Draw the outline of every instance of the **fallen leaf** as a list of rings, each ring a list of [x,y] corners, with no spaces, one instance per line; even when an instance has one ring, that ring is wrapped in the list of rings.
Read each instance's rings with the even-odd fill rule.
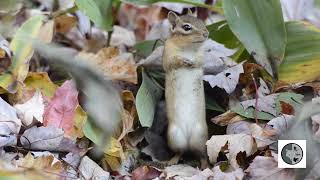
[[[130,31],[129,30],[124,28],[120,26],[113,26],[113,32],[111,36],[110,45],[114,47],[118,47],[125,46],[131,47],[136,44],[136,41],[134,32]]]
[[[17,118],[16,110],[10,105],[6,102],[0,97],[0,147],[7,145],[15,145],[16,143],[16,136],[19,132],[21,127],[21,120]]]
[[[151,29],[147,35],[146,38],[146,40],[156,40],[160,39],[162,40],[167,39],[170,35],[170,29],[171,25],[168,19],[163,19],[165,20],[156,23],[152,25]]]
[[[255,157],[253,161],[250,165],[245,171],[245,172],[249,174],[249,178],[253,180],[264,179],[271,179],[269,180],[278,179],[282,179],[291,180],[295,179],[295,174],[293,169],[286,169],[278,168],[277,155],[278,154],[273,154],[273,157],[259,156]]]
[[[227,143],[229,151],[227,155],[228,158],[232,167],[234,168],[238,168],[239,166],[237,163],[236,159],[236,155],[240,152],[241,152],[245,151],[247,155],[248,156],[254,153],[257,149],[256,150],[256,145],[253,138],[249,135],[245,134],[234,134],[230,135],[216,135],[211,137],[206,143],[207,147],[207,151],[209,158],[210,162],[213,164],[217,162],[217,158],[220,151],[222,147],[224,147]]]
[[[73,120],[74,124],[72,130],[72,135],[78,138],[82,138],[84,135],[83,131],[85,124],[87,120],[87,113],[82,109],[83,108],[79,105],[78,104],[75,110],[75,115]]]
[[[276,142],[276,137],[277,131],[273,129],[265,128],[260,127],[258,124],[254,123],[250,123],[246,121],[242,121],[234,123],[228,125],[227,130],[227,134],[241,134],[239,133],[250,135],[255,138],[255,141],[257,145],[257,148],[261,149],[275,142]]]
[[[20,139],[21,143],[25,148],[37,150],[49,150],[53,151],[57,150],[64,137],[64,132],[62,129],[54,127],[37,127],[35,126],[31,128],[26,130],[23,134]]]
[[[34,95],[30,100],[23,104],[17,104],[14,106],[17,111],[18,114],[21,119],[22,123],[27,126],[28,126],[32,123],[34,118],[38,121],[42,123],[43,121],[44,107],[44,103],[41,92],[39,90],[37,91],[36,91]]]
[[[113,171],[117,171],[121,165],[121,162],[126,159],[123,149],[122,144],[116,139],[112,137],[109,140],[107,148],[104,151],[104,157],[103,161],[105,161]]]
[[[110,173],[105,171],[97,164],[87,156],[84,156],[81,161],[78,169],[84,179],[95,179],[108,180],[110,176]]]
[[[233,61],[230,57],[236,53],[238,49],[229,49],[224,46],[224,45],[210,39],[204,43],[203,47],[204,55],[204,70],[205,74],[217,74],[229,68],[237,65],[237,63]]]
[[[41,27],[43,16],[34,16],[29,19],[19,28],[10,44],[10,48],[13,52],[14,56],[13,57],[11,66],[9,68],[12,73],[5,73],[0,76],[1,81],[0,86],[6,90],[12,93],[16,92],[17,86],[17,82],[23,82],[27,75],[29,70],[29,61],[33,54],[32,45],[30,41],[25,41],[26,35],[27,35],[31,38],[37,37]]]
[[[115,80],[119,80],[124,81],[131,82],[135,84],[137,83],[137,75],[135,62],[131,53],[122,53],[121,55],[118,49],[113,47],[108,47],[110,48],[104,48],[102,49],[96,54],[82,52],[77,55],[81,58],[87,59],[87,61],[97,66],[97,68],[101,70],[107,77],[110,77]]]
[[[43,125],[45,126],[61,128],[65,131],[65,136],[69,137],[73,137],[73,133],[72,135],[73,130],[75,113],[78,103],[78,92],[76,88],[74,83],[70,80],[69,80],[63,83],[63,85],[57,89],[54,96],[47,106],[45,108]]]
[[[161,171],[153,167],[149,166],[141,166],[137,168],[132,172],[132,179],[135,180],[136,180],[153,179],[159,177],[161,173]]]
[[[184,179],[189,177],[189,178],[193,176],[201,173],[201,171],[200,170],[190,166],[188,165],[181,164],[177,165],[174,165],[166,167],[163,171],[163,175],[167,178],[165,179],[172,179],[170,178],[177,179],[179,178]]]
[[[242,169],[241,168],[237,168],[233,170],[230,170],[222,172],[219,166],[215,166],[212,171],[213,171],[214,176],[214,180],[239,180],[243,179],[245,175]]]
[[[212,122],[216,124],[221,126],[225,126],[229,124],[234,123],[239,121],[244,120],[244,118],[240,116],[236,113],[232,111],[229,110],[224,113],[217,116],[211,119]]]
[[[137,116],[137,113],[135,105],[135,100],[134,96],[132,92],[127,90],[124,90],[122,93],[122,97],[124,109],[123,108],[121,117],[122,121],[122,131],[118,138],[118,141],[122,140],[126,135],[134,130],[133,128],[134,124],[135,117]]]
[[[75,27],[77,24],[77,18],[75,16],[71,16],[67,14],[66,14],[59,16],[54,19],[55,24],[55,28],[56,32],[63,33],[65,33],[71,30],[71,28]]]
[[[272,94],[267,96],[263,96],[263,97],[258,99],[258,104],[257,108],[261,109],[261,111],[257,110],[257,115],[258,119],[266,120],[270,120],[274,118],[283,114],[281,111],[281,101],[287,103],[291,106],[296,110],[300,109],[302,104],[303,104],[302,100],[304,96],[303,95],[290,92],[282,92],[284,93]],[[255,104],[256,100],[252,98],[252,100],[243,101],[231,107],[231,111],[235,112],[242,116],[249,118],[255,118]],[[245,108],[241,103],[245,102]],[[271,112],[274,113],[275,111],[275,115],[271,114]],[[274,95],[278,97],[276,98],[274,99]],[[261,104],[265,106],[261,108]],[[264,112],[266,111],[272,111],[270,112]],[[251,105],[250,107],[247,105]]]
[[[262,111],[269,113],[275,116],[277,115],[276,107],[275,102],[278,96],[278,94],[271,94],[271,95],[260,97],[259,96],[258,101],[255,99],[244,101],[240,102],[243,107],[245,110],[249,107],[254,107],[259,111],[261,112]],[[256,100],[257,102],[257,107],[256,104]]]
[[[258,89],[258,96],[261,97],[265,96],[269,94],[271,93],[269,92],[271,92],[269,88],[265,82],[262,78],[259,78],[259,81],[260,85]]]
[[[225,70],[222,72],[216,75],[204,75],[203,79],[209,83],[212,88],[216,86],[217,86],[225,90],[228,94],[232,93],[235,89],[239,79],[240,74],[244,72],[243,69],[243,63],[241,63],[237,65]]]
[[[31,90],[39,89],[43,94],[49,98],[51,98],[53,97],[58,86],[51,81],[47,73],[45,72],[29,72],[28,75],[25,80],[24,83],[26,85],[26,89]]]
[[[125,4],[120,7],[118,15],[118,19],[120,26],[124,27],[128,29],[134,30],[136,37],[137,40],[144,40],[149,31],[150,27],[161,19],[161,7],[154,6],[144,7],[140,7],[125,3]]]
[[[62,163],[59,161],[54,162],[55,157],[52,155],[45,155],[37,157],[35,157],[29,152],[24,158],[20,158],[20,159],[14,162],[14,164],[20,168],[27,169],[31,169],[42,170],[38,172],[39,174],[43,173],[43,178],[46,174],[47,177],[45,178],[52,178],[56,179],[57,177],[57,175],[62,174],[62,173],[64,170]]]
[[[283,134],[287,132],[291,126],[295,123],[295,119],[294,118],[295,116],[283,114],[284,115],[274,118],[267,123],[267,125],[271,127],[271,129],[272,129],[276,130],[277,134],[278,137]]]

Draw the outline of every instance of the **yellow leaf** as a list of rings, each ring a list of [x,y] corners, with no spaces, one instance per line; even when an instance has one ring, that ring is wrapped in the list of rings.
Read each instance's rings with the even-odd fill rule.
[[[53,83],[46,72],[30,72],[26,78],[24,82],[28,90],[33,89],[33,90],[38,89],[46,96],[50,98],[52,98],[53,97],[55,92],[58,87],[58,86]]]
[[[17,31],[11,42],[10,47],[13,53],[12,63],[9,69],[10,72],[5,73],[0,76],[0,86],[11,93],[15,93],[17,89],[18,82],[23,82],[26,77],[28,73],[29,67],[29,61],[33,54],[32,44],[31,39],[37,37],[42,23],[42,16],[33,16],[24,23]]]
[[[70,31],[70,29],[77,25],[77,18],[75,16],[71,16],[66,14],[59,16],[55,18],[55,26],[56,32],[62,33],[66,33],[66,32]]]
[[[73,128],[72,133],[74,137],[82,138],[84,136],[83,129],[84,126],[87,119],[87,115],[85,111],[82,109],[80,105],[78,105],[76,109],[74,120],[74,124]]]

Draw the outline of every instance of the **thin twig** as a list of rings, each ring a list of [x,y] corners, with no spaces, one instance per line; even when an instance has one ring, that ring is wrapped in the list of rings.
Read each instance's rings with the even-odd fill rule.
[[[258,88],[254,77],[252,73],[251,76],[252,77],[255,88],[256,95],[254,96],[256,96],[255,99],[255,104],[254,117],[257,124],[258,124],[258,116],[257,118],[258,114],[257,110],[258,106],[258,99],[259,97],[258,92]]]

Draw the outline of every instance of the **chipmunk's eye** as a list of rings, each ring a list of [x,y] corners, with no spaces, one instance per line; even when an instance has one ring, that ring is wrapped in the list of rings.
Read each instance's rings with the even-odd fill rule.
[[[181,27],[186,31],[188,31],[192,30],[192,29],[191,25],[187,24],[185,24]]]

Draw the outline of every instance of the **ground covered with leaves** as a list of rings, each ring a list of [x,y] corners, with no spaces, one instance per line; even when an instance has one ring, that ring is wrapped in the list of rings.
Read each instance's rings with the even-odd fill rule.
[[[0,8],[0,179],[102,179],[196,179],[236,180],[241,179],[315,179],[319,177],[320,103],[319,97],[320,87],[320,19],[319,0],[271,0],[267,1],[243,0],[175,0],[171,1],[133,0],[1,0]],[[200,170],[198,160],[192,156],[183,156],[176,165],[167,165],[173,154],[168,147],[166,138],[167,122],[164,99],[164,72],[162,66],[162,57],[165,41],[170,35],[170,24],[167,18],[169,10],[184,15],[189,7],[198,18],[204,21],[210,34],[203,47],[204,59],[204,79],[206,106],[206,116],[210,136],[206,143],[209,166]],[[307,168],[300,170],[278,168],[278,156],[277,143],[278,139],[307,139]]]

